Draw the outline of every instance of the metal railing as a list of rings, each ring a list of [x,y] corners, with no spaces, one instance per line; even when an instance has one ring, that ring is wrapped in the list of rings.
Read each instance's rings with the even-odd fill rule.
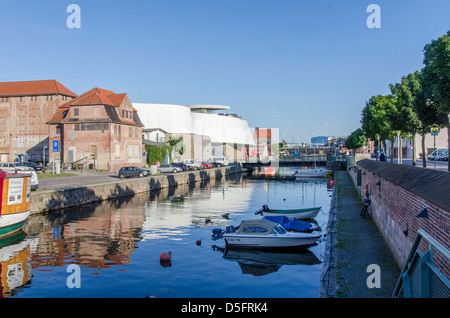
[[[433,262],[433,250],[438,251],[448,262],[450,259],[450,252],[442,245],[421,229],[419,229],[397,283],[392,296],[393,298],[397,298],[401,297],[402,290],[404,298],[450,298],[450,282],[436,267]],[[429,243],[429,250],[425,253],[417,250],[422,239]]]

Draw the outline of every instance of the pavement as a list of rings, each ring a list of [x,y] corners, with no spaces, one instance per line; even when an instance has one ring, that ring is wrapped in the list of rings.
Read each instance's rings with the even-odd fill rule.
[[[369,215],[363,219],[360,215],[362,201],[354,186],[350,176],[347,171],[335,171],[334,182],[334,193],[330,213],[330,221],[328,225],[326,260],[324,262],[324,267],[320,297],[327,298],[390,298],[400,274],[400,270],[376,225]],[[381,285],[373,287],[370,283],[379,281]]]
[[[40,178],[40,174],[38,174],[39,184],[39,191],[61,188],[73,187],[82,186],[107,182],[120,180],[117,173],[111,172],[95,172],[89,171],[91,172],[80,173],[82,172],[69,172],[72,174],[77,174],[72,176],[59,176],[43,178]]]

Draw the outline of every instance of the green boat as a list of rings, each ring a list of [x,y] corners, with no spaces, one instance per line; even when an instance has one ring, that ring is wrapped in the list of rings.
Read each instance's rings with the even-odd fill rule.
[[[263,208],[255,213],[256,214],[260,214],[264,216],[280,216],[293,217],[299,219],[312,219],[316,217],[321,209],[321,207],[316,207],[300,209],[279,210],[275,209],[269,209],[267,205],[263,205]]]

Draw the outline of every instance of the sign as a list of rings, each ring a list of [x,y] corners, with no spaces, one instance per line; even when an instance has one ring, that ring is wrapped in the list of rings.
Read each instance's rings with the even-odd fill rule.
[[[439,133],[439,128],[436,127],[432,127],[431,130],[431,135],[433,136],[437,136]]]
[[[10,179],[9,180],[9,185],[8,192],[7,205],[19,204],[23,202],[22,194],[23,190],[23,182],[24,178],[12,178]]]
[[[144,158],[146,156],[146,152],[144,151],[142,155],[143,155]]]
[[[59,140],[53,140],[53,152],[59,152]]]

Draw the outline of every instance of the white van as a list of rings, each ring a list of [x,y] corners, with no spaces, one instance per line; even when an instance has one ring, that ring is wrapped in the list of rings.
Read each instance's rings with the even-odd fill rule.
[[[440,160],[441,157],[447,154],[448,154],[448,149],[436,149],[429,155],[426,157],[430,160]]]
[[[182,161],[184,162],[183,163],[190,166],[195,167],[193,168],[197,170],[201,169],[203,169],[206,167],[198,161],[196,160],[190,159],[186,159]]]
[[[26,174],[31,174],[31,190],[35,190],[39,188],[39,181],[36,173],[34,169],[30,167],[24,166],[16,166],[14,162],[2,162],[4,163],[0,163],[0,170],[2,170],[5,172],[9,173]]]

